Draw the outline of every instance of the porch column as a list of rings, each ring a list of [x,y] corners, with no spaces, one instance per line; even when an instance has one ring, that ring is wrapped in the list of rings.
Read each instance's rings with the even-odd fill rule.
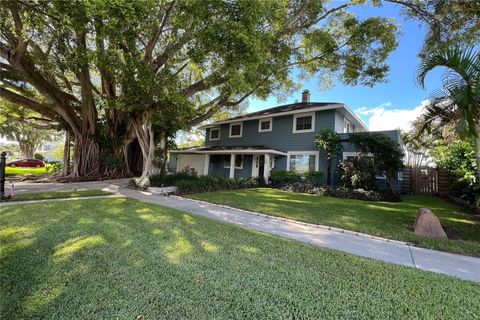
[[[258,175],[257,158],[259,156],[255,155],[252,155],[252,170],[251,177],[257,177]]]
[[[270,167],[270,156],[269,154],[265,154],[264,157],[264,179],[267,184],[268,182],[268,181],[270,173],[271,168]]]
[[[230,165],[230,167],[229,178],[234,178],[235,164],[235,154],[231,154]]]
[[[209,167],[210,156],[209,154],[205,154],[205,158],[204,171],[204,175],[208,175]]]

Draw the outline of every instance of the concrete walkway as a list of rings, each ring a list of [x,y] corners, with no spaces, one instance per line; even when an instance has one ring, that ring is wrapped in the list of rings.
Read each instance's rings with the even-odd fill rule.
[[[315,245],[387,262],[458,277],[462,279],[480,282],[480,258],[459,255],[411,246],[403,242],[390,240],[345,230],[294,221],[243,210],[177,197],[167,197],[125,188],[127,180],[111,180],[100,182],[88,182],[67,184],[53,183],[45,184],[19,183],[16,188],[17,193],[23,193],[39,191],[98,189],[107,190],[146,202],[165,206],[209,218],[255,230]]]

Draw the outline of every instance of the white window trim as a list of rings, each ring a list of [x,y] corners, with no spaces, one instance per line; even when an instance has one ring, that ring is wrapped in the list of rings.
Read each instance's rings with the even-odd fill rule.
[[[209,132],[209,141],[216,141],[220,140],[220,127],[213,127],[215,128],[211,128]],[[218,138],[214,139],[212,139],[212,131],[214,130],[218,130],[219,134],[218,133]]]
[[[268,132],[272,131],[273,122],[271,117],[269,118],[265,118],[259,119],[258,130],[258,132]],[[270,126],[269,129],[266,130],[262,130],[261,128],[261,124],[262,122],[266,122],[268,121],[270,122]]]
[[[290,171],[290,159],[292,155],[315,155],[315,171],[319,171],[319,151],[288,151],[287,154],[287,171]]]
[[[345,129],[347,129],[346,124],[348,124],[350,129],[352,129],[352,125],[350,121],[345,118],[344,117],[343,126],[343,133],[349,133],[348,130]]]
[[[350,156],[357,156],[362,153],[360,152],[343,152],[343,160],[345,160]],[[385,175],[379,176],[380,175],[375,175],[375,178],[378,179],[386,179],[386,177]],[[371,156],[371,154],[367,154],[367,156]]]
[[[238,122],[234,123],[230,123],[229,132],[229,138],[237,138],[242,137],[243,133],[243,122]],[[231,133],[232,126],[236,126],[234,125],[240,125],[240,135],[238,135],[232,136]]]
[[[241,156],[242,158],[241,166],[235,166],[235,169],[243,169],[244,162],[245,158],[244,160],[244,155],[242,154],[236,154],[235,157],[237,156]],[[230,166],[230,163],[229,163],[225,165],[224,168],[228,168],[229,170]]]
[[[343,152],[343,160],[347,160],[348,157],[355,157],[359,155],[360,154],[362,153],[359,152]]]
[[[293,121],[293,133],[299,133],[314,132],[315,130],[315,112],[309,112],[307,113],[302,113],[294,114]],[[300,117],[308,117],[306,116],[311,116],[312,118],[312,128],[307,130],[296,130],[296,119]]]

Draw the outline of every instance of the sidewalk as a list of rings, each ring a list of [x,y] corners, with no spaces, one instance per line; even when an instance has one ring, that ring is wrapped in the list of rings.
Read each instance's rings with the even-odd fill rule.
[[[170,197],[155,195],[145,192],[125,188],[127,182],[123,180],[116,181],[89,182],[70,184],[51,184],[39,186],[33,186],[36,184],[23,184],[18,186],[19,193],[32,192],[38,189],[45,191],[81,189],[102,189],[111,191],[146,202],[161,205],[205,217],[263,232],[311,244],[320,247],[324,247],[366,257],[419,269],[458,277],[467,280],[480,282],[480,258],[465,256],[410,246],[403,242],[390,240],[326,226],[321,226],[274,217],[266,215],[179,197]]]

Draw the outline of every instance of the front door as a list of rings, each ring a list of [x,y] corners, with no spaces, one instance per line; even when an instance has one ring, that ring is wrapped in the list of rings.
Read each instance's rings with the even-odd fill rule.
[[[258,175],[259,177],[263,177],[264,175],[265,155],[259,155],[258,158]]]

